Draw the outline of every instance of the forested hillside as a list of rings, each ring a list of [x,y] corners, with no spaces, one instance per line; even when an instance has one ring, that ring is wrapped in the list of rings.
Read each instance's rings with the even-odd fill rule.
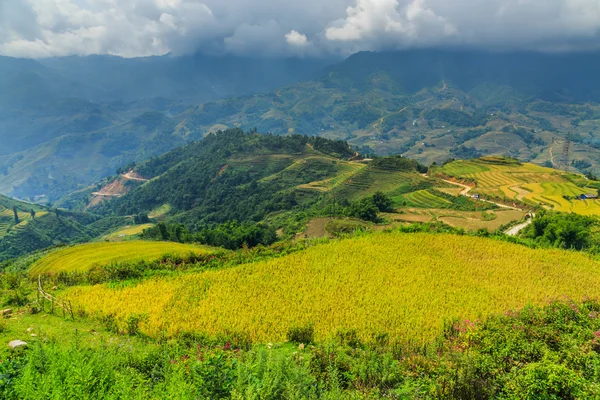
[[[136,166],[135,172],[150,181],[120,198],[100,205],[93,211],[105,214],[130,215],[142,212],[147,213],[166,204],[170,205],[171,215],[182,214],[178,218],[185,221],[206,222],[224,222],[230,220],[244,221],[248,220],[261,221],[268,213],[279,210],[288,210],[299,204],[315,200],[320,192],[295,190],[298,186],[336,176],[346,162],[341,159],[355,155],[345,141],[336,142],[318,138],[297,135],[287,136],[263,135],[256,133],[246,133],[238,129],[208,135],[204,140],[185,146]]]
[[[89,214],[69,212],[64,210],[51,209],[32,204],[25,203],[0,196],[0,262],[8,259],[15,258],[34,251],[58,245],[90,241],[106,231],[123,224],[125,219],[117,218],[110,218],[106,219]]]

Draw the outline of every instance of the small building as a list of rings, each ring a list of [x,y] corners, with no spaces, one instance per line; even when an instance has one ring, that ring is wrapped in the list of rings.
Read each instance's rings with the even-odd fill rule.
[[[598,194],[583,194],[579,196],[579,199],[582,200],[594,199],[598,199]]]

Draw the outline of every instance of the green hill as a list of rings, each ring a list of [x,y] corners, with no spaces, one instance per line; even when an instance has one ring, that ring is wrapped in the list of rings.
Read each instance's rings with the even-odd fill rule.
[[[65,244],[89,241],[109,230],[126,222],[121,218],[113,218],[105,219],[89,214],[69,212],[64,210],[52,209],[18,201],[0,195],[0,261],[15,258],[37,250],[44,249],[53,246]]]

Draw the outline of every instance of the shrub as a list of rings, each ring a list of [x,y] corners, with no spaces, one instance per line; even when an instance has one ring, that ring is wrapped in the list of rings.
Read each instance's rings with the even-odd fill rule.
[[[291,342],[298,343],[313,343],[314,339],[314,327],[312,323],[303,326],[291,327],[288,331],[287,336],[287,340]]]

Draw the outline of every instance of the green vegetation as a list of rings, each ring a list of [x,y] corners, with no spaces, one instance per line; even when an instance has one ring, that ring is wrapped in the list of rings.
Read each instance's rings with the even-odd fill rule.
[[[409,347],[391,346],[388,336],[380,335],[368,341],[358,340],[351,331],[342,332],[325,342],[309,345],[310,328],[299,326],[290,331],[290,339],[302,340],[300,345],[292,343],[250,346],[240,338],[224,336],[214,341],[190,337],[157,345],[134,336],[119,336],[98,325],[84,322],[62,322],[56,317],[20,316],[0,331],[0,340],[11,340],[32,326],[37,336],[28,338],[30,348],[14,352],[2,349],[0,396],[7,400],[27,398],[61,398],[164,399],[229,398],[336,399],[343,398],[366,399],[403,398],[425,399],[504,398],[536,399],[549,398],[571,399],[594,398],[597,394],[598,365],[597,340],[599,304],[589,301],[581,304],[556,303],[491,317],[479,322],[459,320],[448,324],[445,333],[429,345]]]
[[[72,243],[79,243],[89,241],[125,222],[123,218],[112,218],[104,219],[96,215],[70,212],[62,210],[51,209],[37,205],[21,202],[0,196],[0,262],[21,256],[31,252],[54,246]]]
[[[592,294],[598,277],[595,260],[570,252],[531,249],[490,239],[451,235],[399,233],[361,235],[329,244],[171,256],[152,261],[125,261],[97,268],[93,273],[94,279],[106,276],[108,285],[76,286],[66,291],[75,304],[86,303],[74,322],[30,313],[31,305],[0,325],[0,339],[6,342],[19,338],[28,342],[28,347],[0,352],[0,396],[7,399],[88,396],[96,398],[244,398],[355,399],[414,398],[414,399],[577,398],[595,397],[599,372],[597,348],[600,306],[595,300],[547,302],[547,299],[564,295],[581,300],[583,293]],[[211,321],[221,324],[230,317],[248,326],[249,331],[228,328],[207,332],[211,324],[202,324],[203,329],[185,328],[178,320],[193,297],[193,308],[216,301],[215,292],[237,310],[229,313],[229,305],[214,306],[220,315]],[[0,297],[6,304],[26,304],[35,296],[28,283],[15,274],[0,275]],[[323,289],[338,281],[338,287],[316,297],[328,316],[316,318],[310,302],[302,301],[298,314],[285,297],[296,303],[298,290],[314,280]],[[60,287],[104,282],[92,279],[92,271],[72,271],[52,278]],[[154,311],[166,307],[159,315],[169,319],[163,330],[176,325],[183,329],[163,340],[165,332],[148,330],[157,321]],[[361,309],[384,302],[392,290],[400,290],[385,312],[368,312],[369,317],[361,317]],[[277,318],[278,323],[261,331],[259,319],[252,319],[251,309],[265,310],[262,318]],[[411,298],[420,312],[401,312],[398,301]],[[288,277],[269,290],[269,282],[283,274],[302,278],[303,285]],[[239,301],[247,282],[253,285],[253,301]],[[356,274],[367,283],[354,286],[352,279],[355,274],[340,273],[356,267]],[[393,271],[392,265],[404,265],[414,279]],[[256,336],[277,329],[274,340],[255,340]],[[353,288],[369,288],[358,305]],[[347,304],[349,312],[339,314],[332,325],[327,321]],[[194,313],[188,324],[203,318],[209,310]],[[390,315],[400,315],[405,322],[396,328]],[[235,278],[235,290],[218,276]],[[430,304],[415,331],[415,319],[423,314],[423,305]],[[91,309],[93,303],[108,314],[103,317]],[[520,297],[515,288],[529,295],[515,302],[505,300]],[[533,284],[540,291],[538,300],[531,296]],[[503,258],[486,257],[483,253],[503,254]],[[435,276],[439,271],[449,271],[444,279]],[[112,294],[95,299],[99,290]],[[410,334],[397,334],[396,329],[412,330]],[[390,284],[390,279],[402,279],[402,284]],[[441,264],[433,261],[436,256],[445,260]],[[274,300],[280,292],[285,298]]]
[[[566,249],[587,250],[598,254],[600,248],[600,241],[597,236],[598,230],[600,226],[600,222],[597,217],[582,216],[575,214],[567,214],[548,212],[540,212],[534,219],[531,225],[522,233],[522,237],[535,240],[536,244],[545,247],[553,247]]]

